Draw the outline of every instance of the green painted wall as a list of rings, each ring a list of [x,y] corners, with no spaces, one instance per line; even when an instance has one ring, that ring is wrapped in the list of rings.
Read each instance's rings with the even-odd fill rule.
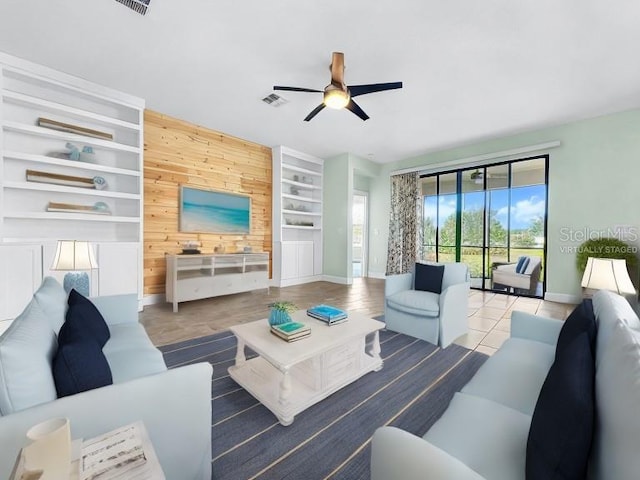
[[[350,233],[348,226],[350,212],[352,180],[350,173],[350,163],[348,153],[324,160],[323,190],[323,275],[334,277],[347,278],[350,247],[349,237]]]
[[[368,177],[362,175],[356,174],[354,175],[354,179],[353,186],[354,190],[367,191],[369,191],[369,185],[370,181]]]
[[[373,275],[382,275],[385,270],[389,207],[389,176],[392,171],[419,166],[427,167],[434,164],[557,140],[562,142],[561,146],[542,153],[550,153],[549,182],[547,277],[547,293],[575,296],[580,295],[580,279],[575,266],[575,249],[589,236],[606,235],[607,230],[620,226],[632,227],[637,235],[640,221],[640,190],[637,185],[640,174],[640,109],[623,112],[483,142],[468,146],[432,153],[382,166],[381,174],[370,182],[371,209],[370,270]],[[640,245],[636,236],[635,244]]]
[[[351,235],[352,221],[351,216],[352,198],[354,189],[369,191],[372,183],[380,176],[381,166],[371,161],[348,153],[324,160],[323,210],[323,274],[332,277],[338,277],[346,282],[351,282]]]
[[[370,160],[351,154],[349,154],[349,158],[351,163],[351,167],[356,174],[359,175],[369,177],[376,177],[380,174],[381,170],[381,165],[373,162]]]

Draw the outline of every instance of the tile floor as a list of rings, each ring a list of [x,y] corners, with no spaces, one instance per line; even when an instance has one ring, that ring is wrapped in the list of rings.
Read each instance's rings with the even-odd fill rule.
[[[533,298],[512,296],[501,294],[471,290],[469,296],[468,314],[469,318],[469,333],[457,339],[454,343],[491,355],[510,337],[511,311],[518,310],[553,318],[564,320],[576,306],[574,305],[551,302]]]

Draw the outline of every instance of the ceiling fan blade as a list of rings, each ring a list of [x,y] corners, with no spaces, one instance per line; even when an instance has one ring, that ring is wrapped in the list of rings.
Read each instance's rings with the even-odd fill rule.
[[[377,92],[389,90],[403,88],[403,82],[390,82],[388,83],[381,83],[375,84],[359,85],[349,86],[348,88],[352,97]]]
[[[352,112],[364,121],[365,121],[370,118],[355,102],[354,102],[352,98],[348,104],[344,107]]]
[[[344,88],[344,53],[340,52],[333,52],[332,57],[332,62],[330,66],[331,72],[331,83],[336,86],[340,88]]]
[[[307,92],[318,93],[322,93],[322,91],[320,90],[311,89],[299,87],[279,86],[274,86],[273,89],[275,90],[286,91]]]
[[[325,108],[325,107],[324,103],[322,103],[316,107],[312,112],[310,112],[304,120],[304,121],[308,121],[307,122],[314,118],[319,112]]]

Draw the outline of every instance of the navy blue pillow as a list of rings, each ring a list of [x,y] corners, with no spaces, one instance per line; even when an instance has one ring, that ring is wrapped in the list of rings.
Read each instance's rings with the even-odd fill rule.
[[[58,349],[53,361],[53,376],[58,398],[109,385],[113,383],[110,368],[101,348],[93,338],[87,336],[84,340],[70,337],[62,334],[59,338]],[[61,327],[61,334],[65,327],[66,323]]]
[[[573,310],[562,326],[558,339],[556,349],[556,354],[555,358],[557,359],[561,351],[569,345],[573,339],[583,332],[587,332],[593,358],[595,359],[595,346],[597,330],[597,326],[593,309],[592,299],[585,299]]]
[[[110,338],[110,332],[106,323],[103,317],[93,303],[74,289],[72,289],[69,295],[68,302],[68,309],[65,318],[65,322],[63,326],[67,324],[67,333],[83,337],[89,335],[96,340],[101,349]]]
[[[595,403],[594,385],[595,367],[588,332],[582,332],[577,335],[560,351],[545,380],[535,407],[528,438],[526,453],[526,480],[585,480],[588,460],[593,434]]]
[[[442,282],[444,271],[444,265],[431,265],[419,263],[416,263],[415,268],[415,272],[414,289],[417,290],[426,291],[440,294],[442,290]]]
[[[525,256],[521,257],[520,257],[516,266],[516,273],[524,274],[530,262],[530,261],[529,257],[523,257]]]

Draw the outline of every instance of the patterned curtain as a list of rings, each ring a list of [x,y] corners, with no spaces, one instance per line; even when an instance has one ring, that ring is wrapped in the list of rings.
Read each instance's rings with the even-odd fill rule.
[[[421,215],[421,205],[418,187],[419,174],[414,173],[391,176],[391,197],[388,246],[386,275],[410,272],[417,258],[418,252],[422,244],[420,240],[421,230],[419,226]]]

